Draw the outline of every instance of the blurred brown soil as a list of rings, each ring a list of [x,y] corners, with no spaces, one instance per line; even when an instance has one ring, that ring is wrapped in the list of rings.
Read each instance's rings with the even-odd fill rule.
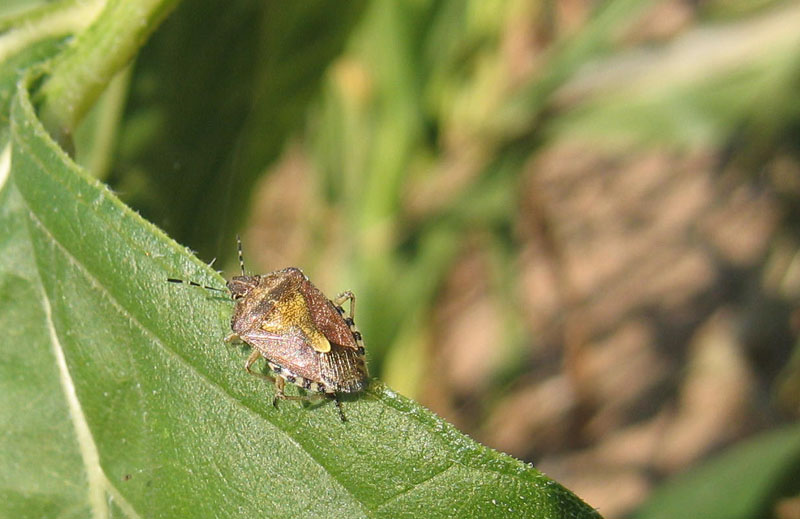
[[[775,354],[775,349],[749,336],[743,322],[768,319],[778,330],[788,330],[788,314],[772,314],[757,303],[771,294],[761,278],[779,227],[780,209],[769,188],[748,182],[744,176],[718,171],[716,157],[704,152],[683,153],[633,150],[599,151],[586,144],[553,145],[529,165],[527,188],[517,230],[523,248],[519,265],[523,311],[529,335],[528,370],[513,380],[490,407],[476,406],[502,362],[492,344],[499,331],[501,307],[482,281],[490,277],[481,246],[468,247],[446,286],[437,310],[432,363],[424,403],[486,444],[526,460],[569,487],[609,517],[620,516],[642,502],[657,481],[762,426],[772,418],[762,402],[770,390],[752,356]],[[787,335],[785,349],[793,343]]]

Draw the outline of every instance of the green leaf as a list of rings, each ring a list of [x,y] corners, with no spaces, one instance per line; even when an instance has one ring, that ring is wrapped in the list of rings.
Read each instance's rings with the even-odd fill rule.
[[[165,283],[166,277],[181,277],[222,287],[222,278],[124,205],[100,183],[87,177],[52,141],[37,120],[25,89],[16,94],[11,113],[12,176],[3,188],[0,232],[3,342],[4,363],[0,369],[0,408],[6,427],[0,445],[0,516],[77,516],[190,517],[599,517],[597,513],[565,488],[523,463],[479,445],[428,411],[374,380],[367,392],[343,401],[349,421],[343,424],[331,402],[304,407],[285,402],[277,410],[270,405],[274,389],[243,371],[244,350],[223,345],[232,304],[214,293]]]
[[[686,474],[679,476],[656,492],[637,515],[637,519],[686,518],[696,517],[707,519],[742,519],[772,516],[774,501],[782,495],[791,495],[800,492],[800,426],[795,425],[764,434],[734,447],[727,452]]]

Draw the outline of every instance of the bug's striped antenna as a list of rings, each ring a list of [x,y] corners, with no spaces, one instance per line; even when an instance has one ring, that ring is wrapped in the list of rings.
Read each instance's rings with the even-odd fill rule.
[[[215,287],[212,287],[207,285],[203,285],[194,281],[180,279],[174,278],[167,278],[167,282],[185,284],[202,288],[209,290],[221,292],[226,292],[226,290]]]
[[[239,235],[237,234],[236,239],[237,237],[238,255],[241,271],[241,275],[244,276],[246,275],[245,271],[245,267],[243,258],[242,243]]]

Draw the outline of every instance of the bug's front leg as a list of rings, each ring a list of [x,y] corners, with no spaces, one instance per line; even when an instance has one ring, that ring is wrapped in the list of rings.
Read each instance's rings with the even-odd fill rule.
[[[349,317],[354,320],[355,306],[355,296],[352,291],[348,291],[343,292],[336,296],[333,302],[335,306],[342,306],[348,299],[350,302],[350,308]]]

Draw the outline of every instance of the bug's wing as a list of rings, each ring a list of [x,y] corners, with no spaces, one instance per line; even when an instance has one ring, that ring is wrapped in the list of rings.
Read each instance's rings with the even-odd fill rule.
[[[298,287],[306,301],[310,319],[331,343],[347,349],[357,350],[359,346],[355,340],[352,332],[345,319],[339,314],[331,301],[309,281],[305,280]]]
[[[314,350],[303,333],[298,328],[292,328],[285,333],[277,334],[262,330],[255,330],[241,337],[247,343],[258,350],[263,357],[296,375],[317,382],[322,380],[319,368],[318,352]]]
[[[299,347],[306,343],[305,338],[301,332],[295,333],[286,333],[280,334],[263,330],[257,329],[245,334],[244,339],[249,343],[255,347],[256,344],[266,344],[272,346],[278,346],[277,342],[295,347]]]
[[[338,392],[359,392],[366,386],[368,376],[364,356],[351,349],[333,345],[330,351],[325,353],[316,351],[309,343],[302,331],[293,327],[288,333],[278,334],[262,330],[258,330],[244,337],[245,341],[258,350],[269,361],[280,366],[287,372],[313,382],[322,383],[326,387]]]

